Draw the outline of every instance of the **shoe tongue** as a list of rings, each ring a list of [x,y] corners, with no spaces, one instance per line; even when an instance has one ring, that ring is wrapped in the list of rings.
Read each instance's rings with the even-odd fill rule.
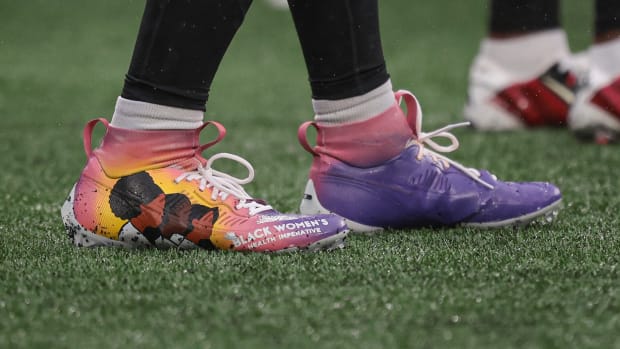
[[[119,128],[110,125],[99,147],[93,151],[104,170],[109,176],[118,177],[141,171],[157,168],[167,167],[172,165],[184,169],[190,169],[195,168],[197,164],[195,159],[202,159],[197,153],[200,147],[199,140],[200,129],[180,130],[134,130]]]

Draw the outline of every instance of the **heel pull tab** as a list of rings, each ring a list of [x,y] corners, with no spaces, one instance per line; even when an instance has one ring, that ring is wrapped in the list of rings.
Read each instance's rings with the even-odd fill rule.
[[[402,100],[404,99],[407,111],[406,118],[407,116],[407,121],[412,130],[416,133],[421,129],[421,120],[422,110],[420,105],[416,97],[410,92],[406,90],[399,90],[395,93],[395,97],[398,104],[401,104]]]
[[[98,118],[92,120],[88,122],[84,128],[83,133],[83,144],[86,155],[90,158],[92,151],[92,134],[95,127],[97,123],[101,122],[105,127],[107,131],[110,122],[104,118]]]
[[[319,155],[314,149],[314,148],[309,145],[307,138],[307,131],[308,127],[313,126],[318,132],[318,127],[314,121],[307,121],[302,124],[298,129],[298,138],[299,142],[303,148],[314,156],[318,156]]]
[[[198,147],[197,154],[201,154],[203,151],[219,142],[225,137],[227,132],[224,126],[218,122],[214,121],[207,121],[201,126],[197,129],[197,133],[199,133],[205,128],[210,125],[212,125],[217,129],[218,133],[218,135],[215,140],[212,141]]]

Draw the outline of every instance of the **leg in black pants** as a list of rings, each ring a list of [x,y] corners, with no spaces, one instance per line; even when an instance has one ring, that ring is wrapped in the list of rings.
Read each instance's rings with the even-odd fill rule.
[[[220,63],[233,37],[242,23],[252,0],[210,0],[189,2],[185,1],[168,1],[148,0],[146,5],[132,59],[121,97],[128,99],[189,109],[204,110],[211,84]]]
[[[211,84],[218,67],[228,47],[250,6],[251,0],[229,0],[189,2],[181,1],[166,2],[149,0],[147,3],[130,67],[122,94],[123,98],[183,108],[204,110]],[[314,98],[336,99],[350,97],[367,92],[387,81],[388,77],[381,47],[376,0],[338,0],[302,1],[292,0],[290,5],[301,42]]]

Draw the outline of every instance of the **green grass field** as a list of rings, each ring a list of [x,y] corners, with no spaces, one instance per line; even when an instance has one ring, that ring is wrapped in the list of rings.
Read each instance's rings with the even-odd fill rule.
[[[98,116],[110,117],[128,65],[143,6],[143,1],[27,1],[0,1],[0,209],[0,348],[512,348],[620,348],[620,201],[619,190],[620,148],[579,143],[567,130],[540,130],[519,133],[481,134],[465,129],[456,131],[462,147],[451,157],[467,165],[490,169],[501,178],[511,180],[549,180],[562,187],[565,206],[556,223],[520,229],[486,230],[461,229],[390,231],[375,236],[351,236],[345,249],[330,253],[273,255],[145,250],[77,249],[68,243],[58,209],[85,162],[80,134],[85,121]],[[226,139],[208,152],[230,151],[253,162],[258,177],[246,189],[284,212],[296,212],[311,157],[296,142],[296,127],[312,115],[305,69],[289,14],[272,10],[258,0],[224,60],[213,87],[207,118],[220,120],[230,131]],[[395,88],[411,89],[424,104],[426,131],[461,120],[469,66],[485,29],[486,1],[392,1],[381,2],[384,49]],[[574,50],[586,49],[591,35],[592,2],[573,0],[564,2],[563,17]]]

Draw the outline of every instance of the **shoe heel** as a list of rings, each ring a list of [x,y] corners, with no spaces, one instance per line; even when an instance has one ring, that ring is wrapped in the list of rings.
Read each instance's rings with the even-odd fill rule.
[[[68,236],[74,245],[81,247],[113,246],[124,247],[129,247],[125,243],[100,236],[89,231],[82,226],[77,220],[75,216],[73,206],[74,206],[75,184],[66,199],[61,209],[61,216]]]
[[[324,214],[332,213],[338,215],[338,213],[329,211],[320,203],[312,180],[310,179],[307,183],[305,188],[303,197],[300,204],[300,212],[307,215]],[[375,233],[383,230],[383,228],[374,226],[366,225],[350,220],[345,217],[343,217],[351,232],[356,233]]]

